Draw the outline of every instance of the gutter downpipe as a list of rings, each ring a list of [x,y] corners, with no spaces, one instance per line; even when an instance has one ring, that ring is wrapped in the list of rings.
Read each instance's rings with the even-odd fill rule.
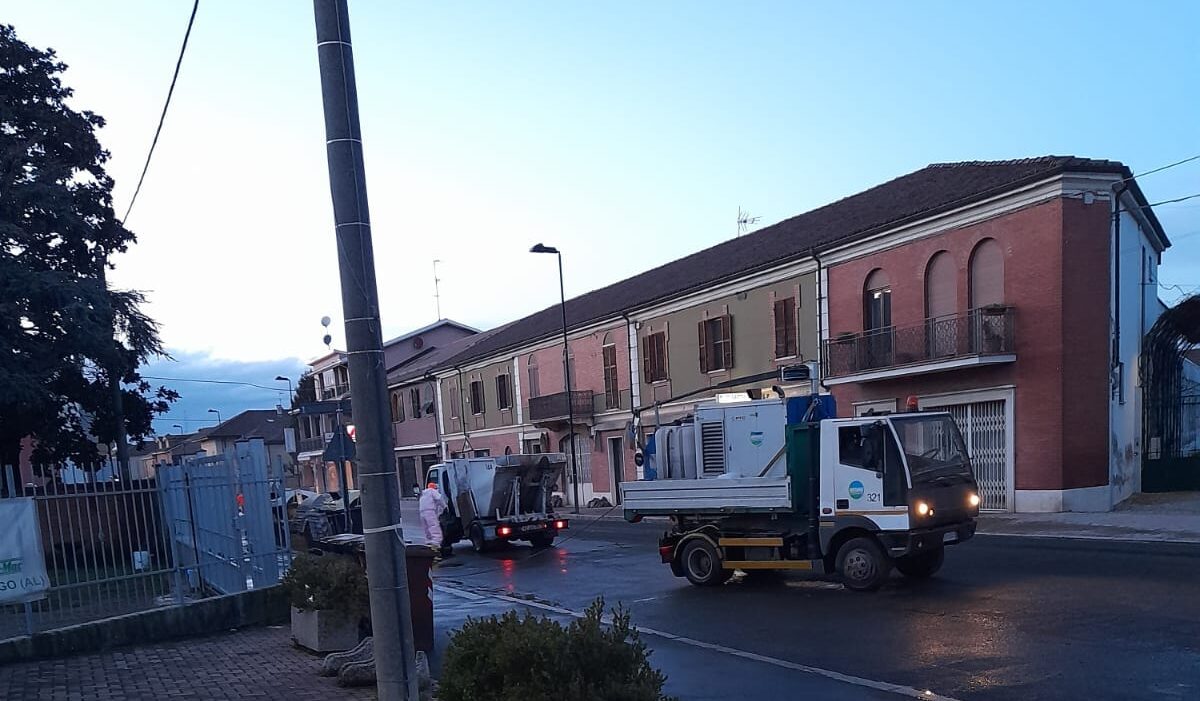
[[[462,430],[464,437],[463,448],[463,452],[473,451],[470,440],[466,417],[466,406],[463,400],[463,374],[460,366],[455,366],[454,369],[458,377],[458,383],[457,392],[459,396],[459,405],[460,419]]]
[[[1120,219],[1121,209],[1120,198],[1129,187],[1123,181],[1112,185],[1113,195],[1113,311],[1114,327],[1110,363],[1110,402],[1112,398],[1112,385],[1111,372],[1117,368],[1120,361],[1121,313],[1120,259],[1121,239]],[[1119,397],[1121,389],[1118,385],[1116,389]]]
[[[825,297],[823,293],[824,267],[817,250],[813,248],[810,255],[817,264],[817,293],[816,297],[817,305],[818,340],[817,347],[817,360],[819,384],[826,392],[831,392],[830,388],[825,384],[823,347],[824,341],[822,337],[823,321],[824,314],[822,310]]]
[[[636,331],[632,339],[629,332],[632,322],[627,312],[622,312],[620,316],[624,319],[626,326],[626,347],[629,370],[631,397],[631,417],[634,435],[634,444],[637,449],[643,449],[640,427],[640,391],[638,406],[634,407],[634,394],[633,389],[634,363],[632,350],[637,342]]]

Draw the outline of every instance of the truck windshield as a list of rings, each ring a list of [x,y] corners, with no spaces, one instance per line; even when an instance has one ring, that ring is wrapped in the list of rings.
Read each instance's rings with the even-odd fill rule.
[[[913,482],[943,474],[969,474],[969,461],[964,443],[957,426],[949,415],[933,416],[894,417],[892,421],[907,462]]]

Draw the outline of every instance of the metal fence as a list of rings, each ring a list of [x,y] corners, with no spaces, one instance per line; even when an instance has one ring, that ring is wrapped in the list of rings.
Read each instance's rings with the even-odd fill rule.
[[[159,466],[153,478],[124,483],[111,477],[111,465],[59,465],[27,467],[4,466],[8,491],[2,497],[34,499],[50,588],[45,597],[31,603],[0,606],[0,639],[166,606],[179,606],[208,597],[277,584],[290,563],[290,545],[282,468],[271,465],[260,439],[240,443],[227,455],[187,459],[182,465]]]

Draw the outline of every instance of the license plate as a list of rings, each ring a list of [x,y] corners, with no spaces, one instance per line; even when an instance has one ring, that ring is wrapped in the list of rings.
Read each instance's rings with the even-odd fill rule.
[[[955,532],[946,532],[943,537],[943,543],[955,543],[958,539],[958,534]]]
[[[542,530],[545,528],[544,524],[536,524],[523,526],[518,530],[521,532],[528,532]]]

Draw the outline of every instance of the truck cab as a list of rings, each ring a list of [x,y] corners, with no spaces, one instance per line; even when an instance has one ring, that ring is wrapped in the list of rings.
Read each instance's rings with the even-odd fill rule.
[[[909,577],[929,577],[941,567],[945,548],[973,537],[980,496],[960,432],[949,414],[932,412],[811,420],[812,412],[802,411],[807,398],[699,406],[692,420],[656,431],[660,480],[622,484],[626,520],[635,521],[650,515],[671,516],[671,527],[660,542],[660,553],[673,572],[698,585],[721,584],[739,570],[800,569],[840,573],[848,588],[867,590],[879,587],[894,568]]]
[[[854,534],[874,540],[890,559],[894,560],[902,573],[928,577],[940,567],[945,545],[957,544],[973,537],[979,503],[978,488],[960,432],[949,413],[913,413],[873,417],[820,421],[819,482],[819,520],[821,552],[830,568],[838,569],[840,549]]]

